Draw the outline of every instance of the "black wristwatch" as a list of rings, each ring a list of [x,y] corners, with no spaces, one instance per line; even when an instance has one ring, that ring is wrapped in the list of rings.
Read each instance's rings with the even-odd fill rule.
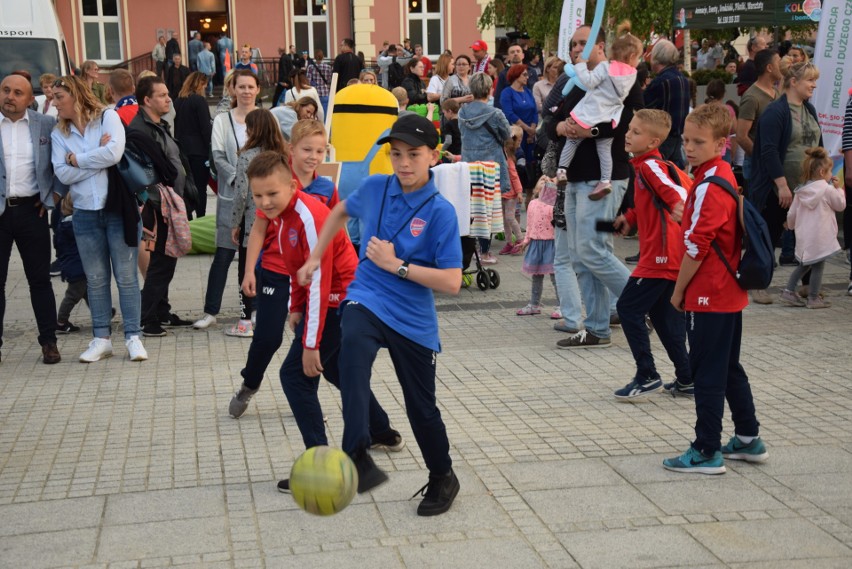
[[[396,271],[397,276],[402,279],[407,279],[409,272],[409,261],[404,261],[399,267]]]

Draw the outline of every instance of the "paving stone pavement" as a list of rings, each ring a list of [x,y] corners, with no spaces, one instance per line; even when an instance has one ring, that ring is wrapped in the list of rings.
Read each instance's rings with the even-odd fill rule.
[[[76,362],[92,333],[86,307],[77,307],[71,320],[84,326],[83,332],[60,337],[61,365],[43,366],[33,328],[27,286],[17,254],[12,254],[0,374],[0,568],[319,567],[546,567],[555,568],[666,567],[847,568],[852,566],[852,369],[849,346],[852,297],[845,296],[849,267],[840,255],[830,260],[825,279],[832,307],[821,311],[750,305],[744,316],[743,364],[750,376],[770,460],[762,466],[728,462],[728,473],[717,477],[690,476],[662,470],[661,459],[681,452],[689,443],[694,422],[694,402],[658,394],[640,403],[618,403],[611,393],[632,378],[632,359],[623,335],[616,329],[610,349],[572,352],[553,348],[560,335],[545,316],[519,318],[513,312],[527,301],[530,281],[520,273],[520,257],[500,257],[501,286],[494,291],[463,290],[458,297],[438,297],[444,351],[438,358],[438,395],[462,489],[451,511],[437,518],[417,518],[411,494],[425,483],[427,474],[407,423],[389,359],[382,353],[375,364],[373,389],[410,445],[398,453],[375,455],[378,465],[390,474],[390,483],[357,498],[344,512],[329,518],[310,517],[274,488],[304,448],[275,373],[286,352],[279,350],[261,389],[240,421],[227,416],[228,400],[237,386],[249,341],[224,336],[222,328],[236,317],[236,264],[232,269],[220,324],[207,331],[176,329],[166,337],[145,339],[149,362],[131,363],[117,335],[115,358],[89,365]],[[184,317],[200,317],[210,255],[181,259],[170,295],[176,312]],[[338,393],[324,382],[320,389],[332,445],[340,442],[342,423]],[[637,241],[616,241],[620,256],[636,252]],[[791,269],[779,268],[775,283],[782,284]],[[65,286],[54,278],[55,292],[60,298]],[[547,306],[554,303],[552,289],[546,288]],[[672,373],[663,357],[659,369]]]

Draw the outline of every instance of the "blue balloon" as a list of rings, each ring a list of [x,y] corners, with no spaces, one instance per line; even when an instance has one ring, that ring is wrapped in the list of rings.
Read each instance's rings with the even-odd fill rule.
[[[596,5],[595,14],[589,35],[590,41],[587,42],[582,55],[583,60],[588,60],[595,43],[593,39],[597,37],[601,27],[606,4],[606,0],[598,0]],[[580,87],[582,90],[587,91],[587,87],[576,77],[576,73],[573,67],[570,63],[565,66],[565,72],[569,79],[562,91],[564,97],[576,86]]]

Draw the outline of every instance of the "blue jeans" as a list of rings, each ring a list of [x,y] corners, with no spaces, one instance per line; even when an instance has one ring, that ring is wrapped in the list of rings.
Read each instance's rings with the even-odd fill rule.
[[[328,102],[329,98],[328,96],[322,97],[324,96],[319,97],[323,112],[323,117],[327,116],[328,108]]]
[[[560,308],[564,321],[565,326],[569,328],[579,330],[581,326],[581,316],[582,303],[578,281],[571,259],[571,252],[569,246],[569,239],[567,230],[557,228],[554,230],[555,238],[554,272],[560,303]]]
[[[606,198],[596,201],[590,200],[588,196],[595,188],[597,181],[569,183],[566,189],[565,214],[566,219],[568,248],[586,310],[585,329],[601,339],[610,337],[610,316],[613,311],[616,300],[626,286],[630,272],[613,253],[613,234],[596,231],[596,221],[601,219],[610,220],[615,218],[627,186],[627,180],[613,180],[612,191]]]
[[[75,209],[72,221],[78,248],[88,283],[88,298],[93,324],[93,336],[106,338],[111,335],[111,312],[112,308],[110,270],[114,275],[118,289],[125,339],[140,335],[141,297],[137,273],[138,248],[128,246],[124,241],[123,221],[120,215],[102,210],[87,210]],[[141,239],[141,224],[137,229]]]
[[[749,156],[745,156],[743,160],[742,168],[743,176],[747,183],[750,179],[751,169],[751,159]]]

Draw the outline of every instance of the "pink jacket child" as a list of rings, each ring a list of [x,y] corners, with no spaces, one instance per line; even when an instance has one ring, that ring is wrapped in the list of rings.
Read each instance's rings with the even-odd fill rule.
[[[543,291],[543,283],[545,275],[549,275],[557,296],[557,306],[551,314],[551,318],[560,319],[558,292],[556,288],[553,265],[555,253],[553,220],[553,209],[556,197],[556,187],[552,180],[542,177],[537,185],[539,196],[531,201],[527,210],[527,233],[523,243],[527,248],[522,267],[522,273],[531,277],[532,285],[530,301],[526,306],[517,311],[518,316],[536,315],[541,313],[541,299]]]
[[[813,180],[796,189],[793,201],[787,216],[787,228],[795,230],[796,240],[795,257],[804,265],[810,265],[824,260],[841,249],[837,239],[838,229],[835,213],[843,211],[846,206],[844,191],[836,188],[825,180]]]

